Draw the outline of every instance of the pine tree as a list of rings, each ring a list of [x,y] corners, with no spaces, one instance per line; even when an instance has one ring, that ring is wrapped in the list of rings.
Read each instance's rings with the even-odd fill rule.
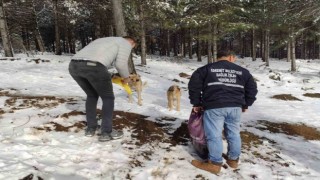
[[[9,57],[13,57],[13,54],[11,44],[9,32],[7,24],[5,12],[3,4],[3,0],[0,0],[0,30],[1,34],[2,42],[4,48],[5,54],[5,56]]]

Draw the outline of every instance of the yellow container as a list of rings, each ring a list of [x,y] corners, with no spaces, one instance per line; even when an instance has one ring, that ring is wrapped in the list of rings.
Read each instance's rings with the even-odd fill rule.
[[[129,85],[122,82],[123,78],[116,76],[114,77],[112,77],[112,83],[118,84],[119,85],[124,88],[124,89],[128,94],[132,94],[132,91]]]

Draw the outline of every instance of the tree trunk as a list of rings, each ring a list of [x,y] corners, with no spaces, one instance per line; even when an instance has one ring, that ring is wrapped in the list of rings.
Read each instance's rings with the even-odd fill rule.
[[[64,52],[69,53],[70,53],[70,46],[69,41],[70,43],[69,36],[69,22],[67,18],[67,16],[65,16],[64,19],[64,44],[65,48]]]
[[[80,30],[79,37],[80,35],[80,40],[82,48],[83,48],[87,45],[86,42],[86,37],[84,36],[86,36],[84,31],[83,28]]]
[[[144,10],[143,3],[140,3],[139,8],[140,22],[140,26],[141,30],[140,31],[141,35],[140,33],[141,41],[141,63],[142,65],[146,65],[147,64],[146,61],[146,42],[145,27]]]
[[[279,47],[277,51],[277,57],[280,61],[281,60],[283,56],[282,57],[283,52],[283,48],[281,47]],[[282,40],[283,39],[282,32],[280,29],[279,34],[279,38]]]
[[[252,61],[256,61],[256,44],[255,33],[255,29],[252,29],[252,45],[251,46],[252,50],[251,51]]]
[[[76,54],[74,53],[76,53],[75,48],[76,44],[75,46],[75,40],[74,35],[75,37],[74,33],[73,29],[74,29],[72,25],[71,27],[69,27],[68,33],[68,37],[69,43],[70,53]]]
[[[246,32],[242,39],[244,47],[243,45],[243,57],[247,57],[248,55],[247,51],[248,52],[247,44],[248,46],[246,39]]]
[[[278,59],[281,60],[282,58],[282,48],[279,48],[277,54],[278,52]]]
[[[208,57],[207,62],[208,64],[213,62],[212,59],[212,41],[213,37],[212,32],[212,23],[210,22],[208,27],[209,37],[208,41],[207,42],[207,59]]]
[[[65,34],[66,35],[65,33],[65,28],[64,31],[62,38],[61,36],[62,44],[62,52],[66,53],[67,51],[67,46],[66,41],[67,43],[66,38]]]
[[[29,51],[27,35],[28,31],[27,33],[27,28],[26,27],[22,27],[21,30],[23,43],[26,49],[26,51]]]
[[[312,57],[312,43],[311,42],[307,42],[307,46],[308,52],[307,50],[308,54],[308,59],[311,59]]]
[[[125,24],[123,11],[122,0],[112,0],[111,3],[112,5],[113,15],[115,26],[116,32],[116,36],[125,36],[127,35],[126,28]],[[136,74],[136,72],[132,57],[132,55],[130,55],[128,62],[129,68],[129,72],[132,73]]]
[[[197,61],[200,62],[202,61],[202,55],[201,42],[198,38],[197,41]]]
[[[243,52],[244,52],[243,48],[244,50],[243,36],[242,38],[243,34],[241,31],[239,34],[238,42],[239,40],[239,44],[240,48],[239,46],[240,57],[243,58],[244,56]]]
[[[264,60],[265,56],[265,32],[263,29],[261,32],[261,50],[260,48],[261,52],[260,51],[262,61],[265,62],[265,58]]]
[[[270,30],[266,30],[265,33],[265,44],[264,48],[265,47],[264,55],[265,59],[264,57],[266,64],[266,66],[269,66],[269,56],[270,48],[269,44],[270,40]]]
[[[40,52],[45,52],[45,48],[42,37],[39,30],[38,26],[38,22],[36,13],[34,0],[32,0],[32,14],[34,21],[34,32],[35,38],[39,48]]]
[[[2,42],[3,42],[3,46],[6,58],[7,57],[13,57],[13,55],[11,43],[9,34],[7,24],[6,18],[3,5],[3,1],[1,0],[0,1],[0,27]]]
[[[302,57],[300,58],[305,59],[307,59],[307,54],[308,50],[307,45],[308,47],[308,43],[305,36],[304,35],[303,33],[302,35],[302,49],[303,47],[302,52]],[[310,48],[309,51],[310,53]],[[310,59],[310,56],[309,57]]]
[[[291,43],[290,34],[289,37],[287,44],[287,62],[290,62],[291,60]]]
[[[58,0],[53,0],[54,17],[55,25],[55,53],[56,55],[60,55],[62,54],[61,50],[60,37],[59,27],[58,16]]]
[[[171,50],[170,43],[170,32],[168,29],[166,32],[166,54],[169,58],[170,56],[170,48]]]
[[[40,32],[38,28],[34,30],[35,38],[40,51],[41,52],[45,52],[45,48],[44,45]]]
[[[316,36],[313,41],[313,49],[312,58],[313,60],[316,59]]]
[[[101,28],[100,21],[97,20],[95,24],[95,32],[94,33],[96,39],[97,37],[97,39],[102,37],[101,32]]]
[[[192,32],[190,28],[189,30],[189,36],[188,40],[189,54],[189,59],[190,59],[194,58],[192,57],[193,53],[192,42]]]
[[[318,36],[318,59],[320,59],[320,36]]]
[[[96,8],[95,6],[95,11],[94,22],[95,26],[94,24],[94,36],[95,38],[93,40],[96,38],[97,39],[102,37],[101,26],[101,20],[100,20],[101,18],[99,17],[103,17],[103,13],[100,7],[98,5]]]
[[[208,40],[207,49],[207,55],[208,59],[207,60],[208,64],[213,62],[212,59],[212,40]]]
[[[149,42],[150,40],[150,45],[146,47],[149,47],[150,51],[148,52],[151,54],[155,54],[155,47],[157,43],[157,41],[155,37],[151,36]],[[160,45],[159,46],[160,48]]]
[[[213,45],[212,43],[213,49],[213,57],[212,55],[213,62],[217,62],[217,43],[218,39],[217,41],[218,37],[217,38],[218,34],[218,27],[217,23],[214,23],[213,26]]]
[[[115,36],[114,33],[115,35],[114,30],[114,26],[112,25],[111,24],[108,28],[108,36]]]
[[[291,51],[290,49],[291,63],[291,71],[295,72],[296,70],[296,64],[295,49],[295,36],[294,38],[293,33],[291,33],[290,39],[290,43]]]
[[[182,28],[181,32],[182,30],[181,39],[181,53],[183,57],[186,57],[187,52],[186,47],[186,37],[187,37],[186,33],[187,35],[186,30],[187,29],[183,28]]]
[[[111,0],[112,7],[113,11],[113,15],[115,26],[116,32],[116,36],[125,36],[127,35],[125,23],[124,18],[123,11],[122,0]]]
[[[166,54],[166,38],[167,40],[166,31],[164,29],[160,28],[160,40],[159,42],[160,46],[159,44],[160,50],[160,54],[161,56],[165,56]]]
[[[178,41],[177,43],[178,40],[176,31],[173,35],[173,47],[174,57],[178,56],[178,48],[179,50],[178,45]]]

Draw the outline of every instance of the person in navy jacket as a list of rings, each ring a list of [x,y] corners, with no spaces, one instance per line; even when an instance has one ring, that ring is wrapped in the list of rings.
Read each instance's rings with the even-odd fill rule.
[[[236,57],[232,51],[228,50],[222,50],[217,53],[218,62],[211,63],[197,69],[192,75],[188,85],[189,93],[189,98],[195,112],[204,111],[203,121],[204,125],[204,129],[207,141],[208,150],[209,150],[208,162],[202,162],[197,160],[193,160],[192,163],[195,167],[217,174],[220,172],[223,161],[222,154],[223,150],[222,135],[223,131],[228,144],[228,150],[226,159],[229,166],[237,169],[241,148],[240,127],[241,113],[246,111],[254,102],[258,91],[257,86],[252,76],[248,70],[234,63],[236,61]]]

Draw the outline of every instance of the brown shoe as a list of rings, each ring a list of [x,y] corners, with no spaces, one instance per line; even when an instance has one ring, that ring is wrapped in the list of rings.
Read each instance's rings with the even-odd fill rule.
[[[240,160],[231,160],[227,159],[227,161],[226,161],[228,165],[232,168],[237,168],[238,166],[238,161]]]
[[[192,160],[191,164],[196,167],[203,170],[210,172],[214,174],[218,174],[221,170],[221,166],[222,165],[214,164],[210,161],[206,162],[202,162],[198,160]]]

